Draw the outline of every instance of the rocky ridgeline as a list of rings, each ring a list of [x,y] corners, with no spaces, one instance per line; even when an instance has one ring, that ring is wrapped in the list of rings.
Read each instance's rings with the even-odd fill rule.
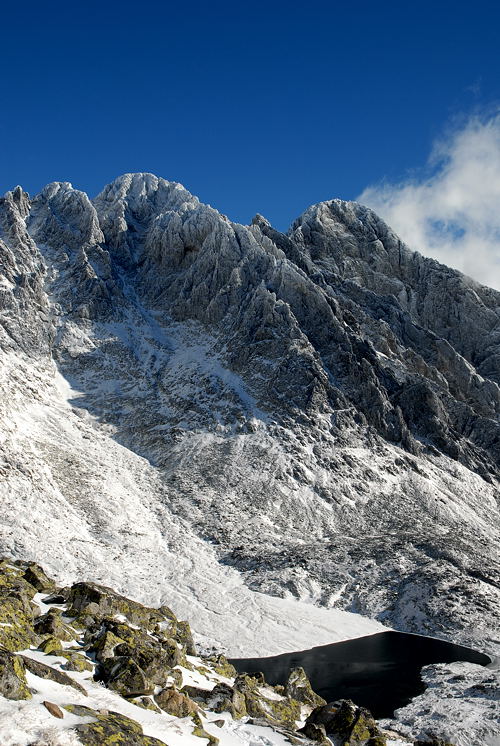
[[[223,728],[226,721],[215,716],[228,712],[231,718],[273,728],[294,744],[311,741],[326,745],[331,742],[345,746],[386,746],[386,737],[368,712],[347,700],[328,704],[314,693],[302,668],[292,670],[285,685],[269,686],[261,674],[239,674],[223,655],[197,657],[189,624],[178,620],[168,607],[148,608],[97,584],[82,582],[59,589],[37,564],[3,559],[0,564],[0,695],[10,700],[30,700],[46,679],[65,687],[69,699],[60,705],[49,701],[40,702],[55,718],[64,720],[65,712],[83,718],[74,728],[82,744],[89,746],[124,744],[132,746],[161,746],[163,742],[143,734],[141,724],[119,712],[93,709],[90,682],[99,682],[137,707],[192,721],[192,735],[208,740],[210,746],[216,746],[220,740],[204,728],[207,723]],[[88,706],[71,700],[71,689],[88,698]],[[185,674],[196,673],[198,685],[184,683]]]

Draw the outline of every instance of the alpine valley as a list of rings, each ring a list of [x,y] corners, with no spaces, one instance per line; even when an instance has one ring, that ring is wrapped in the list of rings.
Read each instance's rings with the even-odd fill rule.
[[[189,687],[253,687],[252,682],[235,683],[214,655],[242,658],[274,655],[392,629],[442,638],[490,655],[493,665],[441,664],[423,669],[427,690],[383,724],[393,735],[371,735],[342,744],[438,744],[499,746],[498,659],[500,652],[500,490],[500,293],[407,248],[378,216],[358,203],[335,200],[313,205],[283,235],[258,214],[249,227],[234,223],[175,183],[147,174],[125,174],[107,186],[93,201],[67,183],[51,183],[32,199],[19,186],[0,200],[0,554],[15,586],[30,581],[28,562],[40,564],[57,585],[59,612],[78,607],[77,580],[98,583],[149,608],[167,606],[191,623],[196,649],[176,632]],[[86,714],[81,692],[73,712],[50,727],[36,717],[35,704],[0,699],[0,727],[6,746],[93,743],[74,724]],[[287,717],[276,730],[258,721],[219,729],[221,746],[285,744]],[[169,746],[215,743],[203,723],[199,734],[170,725],[164,736]],[[163,741],[160,718],[175,722],[174,714],[150,713],[140,721],[151,743]],[[88,651],[94,651],[99,631],[86,616],[79,628]],[[87,708],[119,708],[98,683]],[[52,586],[35,582],[37,605]],[[312,730],[289,736],[293,743],[308,743]],[[145,709],[124,700],[123,717]],[[54,688],[65,686],[52,682],[47,698],[65,704]],[[0,625],[0,646],[12,623],[10,619]],[[286,695],[262,686],[271,702]],[[39,678],[31,671],[27,682],[36,691]],[[108,743],[148,743],[128,737]],[[42,639],[34,626],[31,648]]]

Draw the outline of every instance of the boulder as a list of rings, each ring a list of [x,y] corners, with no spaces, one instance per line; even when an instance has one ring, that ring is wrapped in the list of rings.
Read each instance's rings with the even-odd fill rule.
[[[107,687],[117,692],[125,697],[134,697],[152,694],[154,690],[154,684],[138,664],[135,659],[129,656],[116,656],[111,658],[107,658],[100,666],[98,672],[98,678],[105,683]]]
[[[128,599],[116,593],[108,587],[88,582],[82,582],[72,585],[68,595],[68,602],[70,606],[68,616],[80,617],[83,613],[93,617],[116,616],[124,616],[129,622],[149,630],[154,628],[156,624],[165,621],[166,615],[159,610],[146,607],[139,603]]]
[[[35,588],[39,592],[46,593],[54,591],[56,586],[53,580],[49,579],[42,568],[38,565],[34,563],[30,563],[24,572],[23,576],[27,582]]]
[[[62,610],[51,608],[44,614],[38,617],[34,623],[34,631],[40,636],[47,635],[58,638],[59,640],[70,641],[74,639],[76,634],[74,630],[62,621]]]
[[[70,686],[86,696],[87,694],[86,690],[77,682],[65,673],[54,668],[44,663],[32,659],[27,656],[19,655],[18,658],[22,659],[25,666],[28,671],[37,676],[44,679],[48,679],[60,684]]]
[[[26,678],[25,667],[21,659],[17,656],[6,650],[0,649],[0,694],[8,699],[17,700],[28,699],[32,696],[27,684]]]
[[[305,671],[302,667],[298,667],[291,670],[285,688],[285,692],[287,696],[300,702],[311,706],[315,708],[321,706],[326,705],[326,701],[314,692]]]
[[[158,739],[144,735],[141,725],[128,717],[112,711],[98,711],[79,705],[66,705],[64,709],[79,717],[93,717],[95,721],[75,726],[78,737],[83,746],[167,746],[164,742]]]
[[[172,668],[182,663],[182,652],[174,641],[170,641],[170,645],[168,647],[157,644],[151,638],[142,640],[136,640],[133,644],[127,643],[119,643],[115,649],[115,655],[133,657],[134,659],[152,682],[157,685],[164,686]]]
[[[60,719],[64,719],[64,714],[60,707],[54,703],[47,701],[43,701],[42,703],[49,712],[55,717]]]
[[[61,641],[56,637],[50,636],[43,640],[37,648],[46,654],[58,655],[62,653]]]
[[[163,710],[169,714],[180,718],[189,716],[197,713],[199,709],[198,705],[187,696],[178,691],[174,688],[167,688],[156,694],[154,698],[157,705]]]
[[[247,715],[245,699],[245,695],[231,686],[224,683],[218,683],[211,692],[211,697],[208,706],[216,713],[229,712],[234,719],[240,719]]]
[[[118,645],[124,642],[122,638],[117,636],[114,632],[104,626],[95,637],[91,643],[88,643],[88,648],[89,652],[93,652],[97,661],[103,663],[108,658],[112,658],[115,650]]]
[[[235,668],[227,659],[223,654],[207,656],[205,659],[211,666],[214,671],[220,675],[229,678],[233,678],[237,676],[237,671]]]
[[[39,638],[34,629],[34,612],[31,606],[29,593],[22,588],[17,590],[13,589],[0,588],[0,646],[12,652],[28,648],[31,644],[38,644]]]
[[[340,700],[314,709],[306,721],[306,725],[311,724],[318,726],[323,725],[327,734],[344,746],[385,746],[387,740],[368,710],[358,707],[351,700]]]

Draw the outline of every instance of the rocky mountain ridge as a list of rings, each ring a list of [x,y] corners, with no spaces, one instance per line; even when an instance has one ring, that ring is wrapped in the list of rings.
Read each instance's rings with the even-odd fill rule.
[[[57,503],[76,536],[84,526],[102,579],[123,559],[116,547],[126,539],[138,563],[129,579],[135,590],[152,565],[141,556],[143,543],[114,514],[124,510],[137,469],[147,470],[148,518],[163,522],[159,535],[167,537],[169,523],[180,521],[202,541],[221,566],[236,569],[250,590],[358,612],[400,629],[428,633],[495,650],[499,607],[498,508],[500,372],[500,294],[407,249],[381,220],[365,207],[336,200],[307,209],[285,236],[258,215],[250,226],[236,225],[178,185],[147,174],[129,174],[115,180],[93,201],[66,183],[50,184],[31,200],[19,187],[0,203],[0,253],[2,264],[0,342],[3,354],[3,465],[8,504],[17,506],[3,527],[3,547],[42,561],[32,543],[34,529],[46,555],[42,528]],[[133,476],[116,491],[92,463],[90,453],[115,453],[116,445]],[[54,568],[88,565],[90,546],[60,543],[52,533]],[[42,411],[58,412],[58,425],[45,420]],[[65,443],[55,433],[63,422]]]

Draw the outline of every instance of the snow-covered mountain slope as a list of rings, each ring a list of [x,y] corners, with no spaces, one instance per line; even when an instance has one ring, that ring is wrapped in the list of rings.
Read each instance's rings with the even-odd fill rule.
[[[50,184],[32,200],[18,188],[0,203],[2,395],[2,464],[4,505],[0,551],[38,560],[59,577],[89,575],[150,603],[167,595],[175,610],[188,617],[207,642],[244,656],[289,650],[379,629],[378,624],[332,611],[341,608],[398,628],[443,636],[493,651],[500,607],[498,537],[500,294],[405,248],[389,229],[365,207],[336,200],[310,208],[284,236],[258,216],[250,227],[234,224],[175,184],[145,173],[119,177],[93,201],[67,184]]]

